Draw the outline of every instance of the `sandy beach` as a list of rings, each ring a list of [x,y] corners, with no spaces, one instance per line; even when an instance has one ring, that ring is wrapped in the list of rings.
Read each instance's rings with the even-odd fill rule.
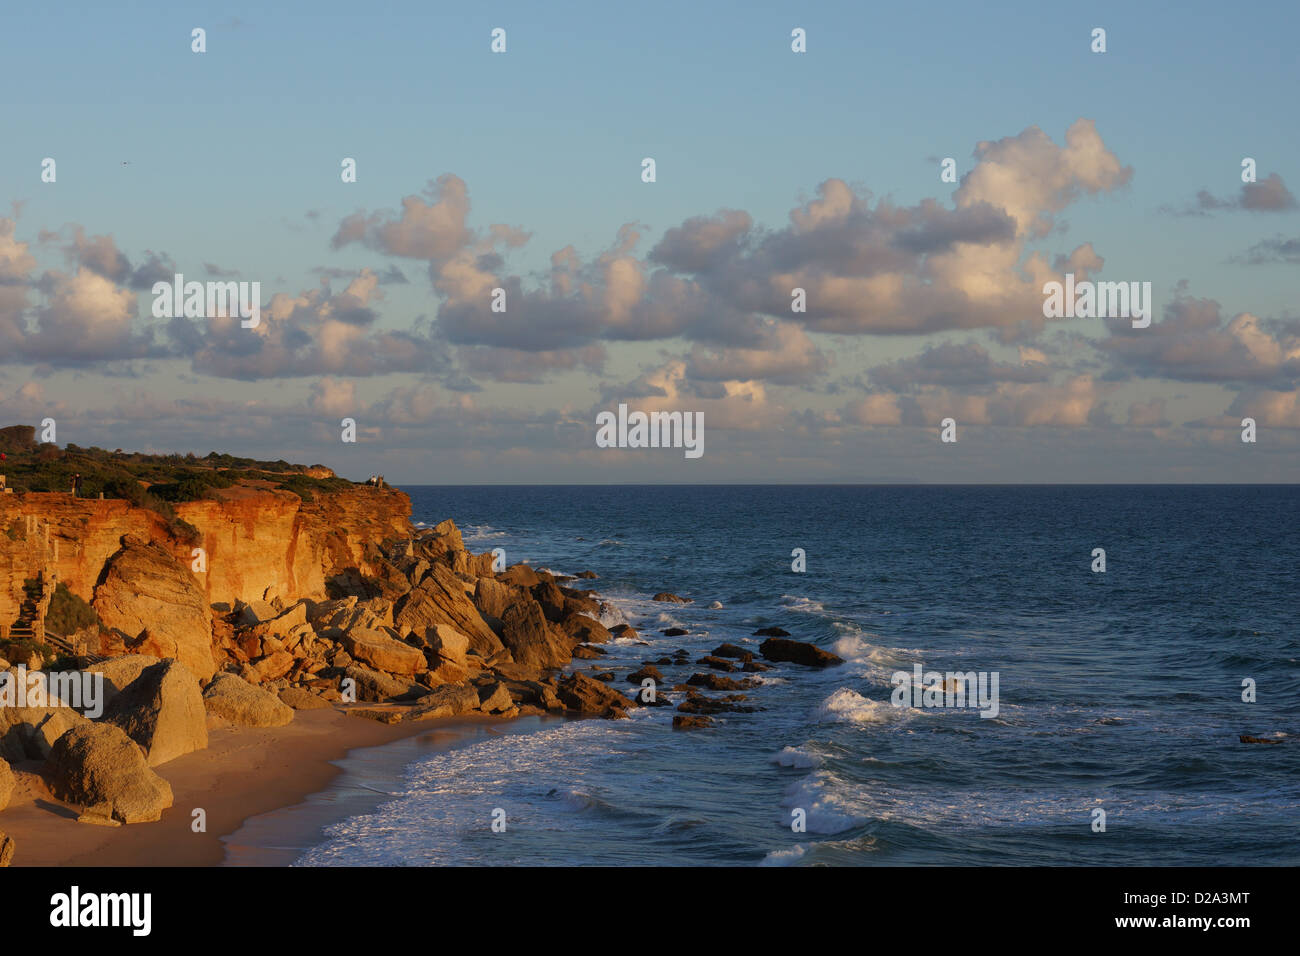
[[[429,735],[431,745],[446,746],[466,732],[482,733],[485,725],[501,725],[499,719],[460,717],[389,725],[330,709],[297,712],[293,723],[273,729],[212,725],[208,749],[187,754],[155,769],[173,788],[175,803],[158,822],[114,827],[77,823],[78,811],[52,797],[39,773],[39,760],[14,765],[17,787],[3,818],[4,828],[17,842],[14,866],[219,866],[226,855],[222,837],[238,831],[249,818],[294,805],[328,786],[341,771],[333,764],[355,749],[374,747],[403,738]],[[206,812],[206,832],[193,832],[193,811],[199,807]]]

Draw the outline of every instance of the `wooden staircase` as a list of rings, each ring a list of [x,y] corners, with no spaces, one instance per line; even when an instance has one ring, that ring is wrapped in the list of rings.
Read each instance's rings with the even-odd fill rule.
[[[18,617],[9,630],[9,641],[30,640],[48,645],[65,656],[81,658],[92,664],[101,662],[107,658],[97,655],[80,652],[72,642],[46,631],[44,624],[44,617],[54,590],[46,574],[42,572],[35,578],[24,581],[23,589],[24,597]]]

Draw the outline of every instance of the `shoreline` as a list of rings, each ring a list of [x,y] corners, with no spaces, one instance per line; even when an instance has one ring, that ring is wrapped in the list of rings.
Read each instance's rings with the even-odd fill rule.
[[[227,861],[228,841],[260,816],[286,814],[316,797],[319,805],[347,769],[338,765],[359,753],[409,738],[413,754],[451,747],[522,722],[490,717],[454,717],[409,723],[386,724],[333,709],[297,711],[293,723],[275,728],[211,727],[208,748],[184,755],[154,769],[173,786],[174,802],[158,822],[111,827],[77,823],[78,811],[53,798],[39,774],[39,760],[13,765],[17,786],[2,819],[4,829],[16,842],[15,867],[62,866],[218,866]],[[206,813],[206,832],[193,832],[195,808]],[[245,854],[269,848],[252,843],[241,846]],[[288,865],[290,859],[252,865]],[[349,808],[346,815],[366,810]],[[385,795],[373,793],[377,804]]]

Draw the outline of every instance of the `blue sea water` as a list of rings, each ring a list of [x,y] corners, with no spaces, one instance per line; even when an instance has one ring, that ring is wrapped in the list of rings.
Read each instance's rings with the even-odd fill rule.
[[[600,663],[619,674],[682,646],[696,659],[724,640],[758,649],[754,629],[775,624],[846,659],[825,671],[782,663],[746,694],[760,711],[719,716],[708,730],[673,731],[672,708],[638,708],[630,720],[540,721],[532,732],[477,736],[458,748],[411,756],[375,807],[333,825],[298,862],[305,865],[564,864],[734,865],[889,864],[1295,865],[1300,862],[1300,645],[1296,610],[1300,487],[1290,486],[698,486],[500,487],[409,487],[416,522],[455,518],[473,551],[504,547],[507,560],[570,573],[590,568],[601,576],[591,583],[650,644],[619,642]],[[999,715],[984,719],[975,709],[895,707],[891,676],[920,662],[926,670],[998,673]],[[691,597],[691,605],[656,604],[649,597],[663,589]],[[663,668],[671,685],[704,667]],[[1241,744],[1239,733],[1283,740],[1278,746]],[[806,572],[791,570],[794,548],[806,550]],[[1094,548],[1105,548],[1106,572],[1092,572]],[[1242,701],[1245,679],[1255,681],[1257,701]],[[661,635],[670,625],[689,629],[686,638]]]

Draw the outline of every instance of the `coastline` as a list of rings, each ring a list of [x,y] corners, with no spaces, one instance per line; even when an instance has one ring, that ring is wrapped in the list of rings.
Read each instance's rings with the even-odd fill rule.
[[[2,823],[19,847],[13,866],[216,866],[226,861],[227,840],[259,816],[288,810],[326,792],[345,769],[337,765],[355,753],[411,737],[412,753],[449,746],[501,729],[501,719],[456,717],[389,725],[331,709],[296,712],[293,723],[276,728],[212,727],[208,749],[184,755],[155,769],[173,787],[174,803],[158,822],[109,827],[76,823],[78,812],[52,797],[39,774],[39,761],[13,766],[18,783]],[[192,831],[194,809],[206,811],[206,832]],[[265,865],[288,865],[283,858]],[[372,794],[377,803],[384,795]]]

